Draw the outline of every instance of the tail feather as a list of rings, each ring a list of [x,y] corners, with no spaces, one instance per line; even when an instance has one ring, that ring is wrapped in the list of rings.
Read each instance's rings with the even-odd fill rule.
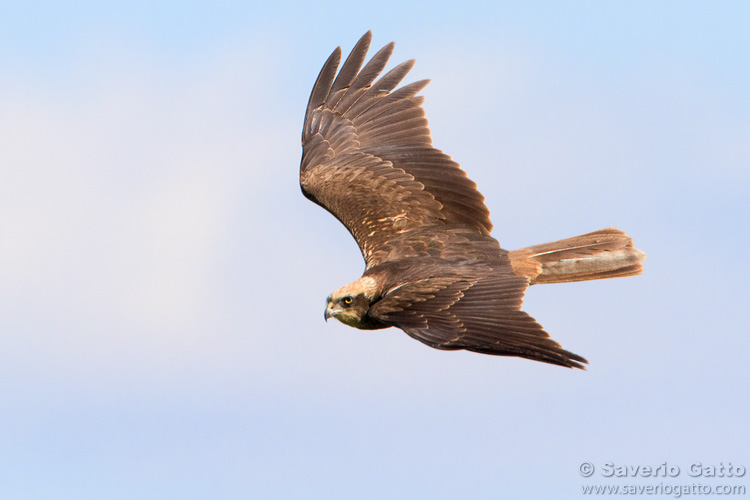
[[[509,252],[509,256],[515,273],[528,278],[531,284],[571,282],[632,276],[642,274],[642,262],[647,255],[633,247],[632,240],[626,233],[615,228],[607,228],[582,235],[553,242],[533,246]]]

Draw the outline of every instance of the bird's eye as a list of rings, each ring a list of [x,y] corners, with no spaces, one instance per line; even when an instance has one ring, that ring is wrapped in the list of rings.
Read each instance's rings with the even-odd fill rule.
[[[346,296],[342,298],[342,303],[347,306],[351,305],[353,301],[352,297],[350,296]]]

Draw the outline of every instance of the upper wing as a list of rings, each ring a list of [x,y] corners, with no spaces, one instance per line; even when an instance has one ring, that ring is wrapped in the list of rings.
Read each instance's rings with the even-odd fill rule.
[[[414,61],[402,63],[373,83],[385,66],[393,50],[393,43],[385,46],[362,68],[371,38],[370,31],[360,39],[336,76],[342,50],[338,47],[326,62],[313,88],[306,112],[302,136],[303,153],[300,170],[300,184],[305,195],[328,210],[343,223],[355,238],[369,267],[376,264],[372,254],[397,234],[419,227],[449,224],[462,226],[483,234],[489,234],[492,228],[488,211],[476,186],[450,157],[432,147],[429,129],[421,106],[423,98],[416,95],[429,81],[419,81],[394,90],[413,65]]]
[[[434,348],[452,350],[463,349],[486,354],[516,356],[568,367],[583,368],[584,358],[565,350],[547,334],[533,318],[520,309],[527,280],[517,276],[506,268],[491,268],[484,266],[461,270],[461,275],[432,277],[413,281],[396,287],[371,307],[370,314],[380,320],[403,329],[409,335]]]

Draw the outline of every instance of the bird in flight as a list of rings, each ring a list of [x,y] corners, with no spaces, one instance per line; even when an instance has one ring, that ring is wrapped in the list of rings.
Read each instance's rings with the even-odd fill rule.
[[[451,157],[433,147],[419,92],[429,83],[427,79],[396,88],[415,63],[407,60],[380,77],[395,44],[387,44],[364,65],[371,39],[370,31],[359,40],[337,74],[341,56],[340,46],[329,56],[313,87],[304,118],[300,183],[303,194],[335,216],[353,235],[367,264],[363,276],[329,295],[324,316],[360,329],[380,329],[394,326],[431,347],[446,350],[465,350],[491,355],[516,356],[567,367],[584,368],[585,358],[563,349],[521,306],[527,286],[640,275],[645,254],[633,247],[630,237],[613,227],[570,238],[511,251],[504,250],[492,236],[489,212],[477,187]]]

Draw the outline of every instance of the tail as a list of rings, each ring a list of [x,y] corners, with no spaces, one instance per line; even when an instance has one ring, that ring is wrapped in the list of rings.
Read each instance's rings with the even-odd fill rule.
[[[641,274],[643,261],[647,255],[633,247],[631,238],[625,233],[615,228],[607,228],[582,235],[553,242],[533,246],[508,252],[514,272],[518,275],[528,278],[531,284],[571,282],[633,276]]]

